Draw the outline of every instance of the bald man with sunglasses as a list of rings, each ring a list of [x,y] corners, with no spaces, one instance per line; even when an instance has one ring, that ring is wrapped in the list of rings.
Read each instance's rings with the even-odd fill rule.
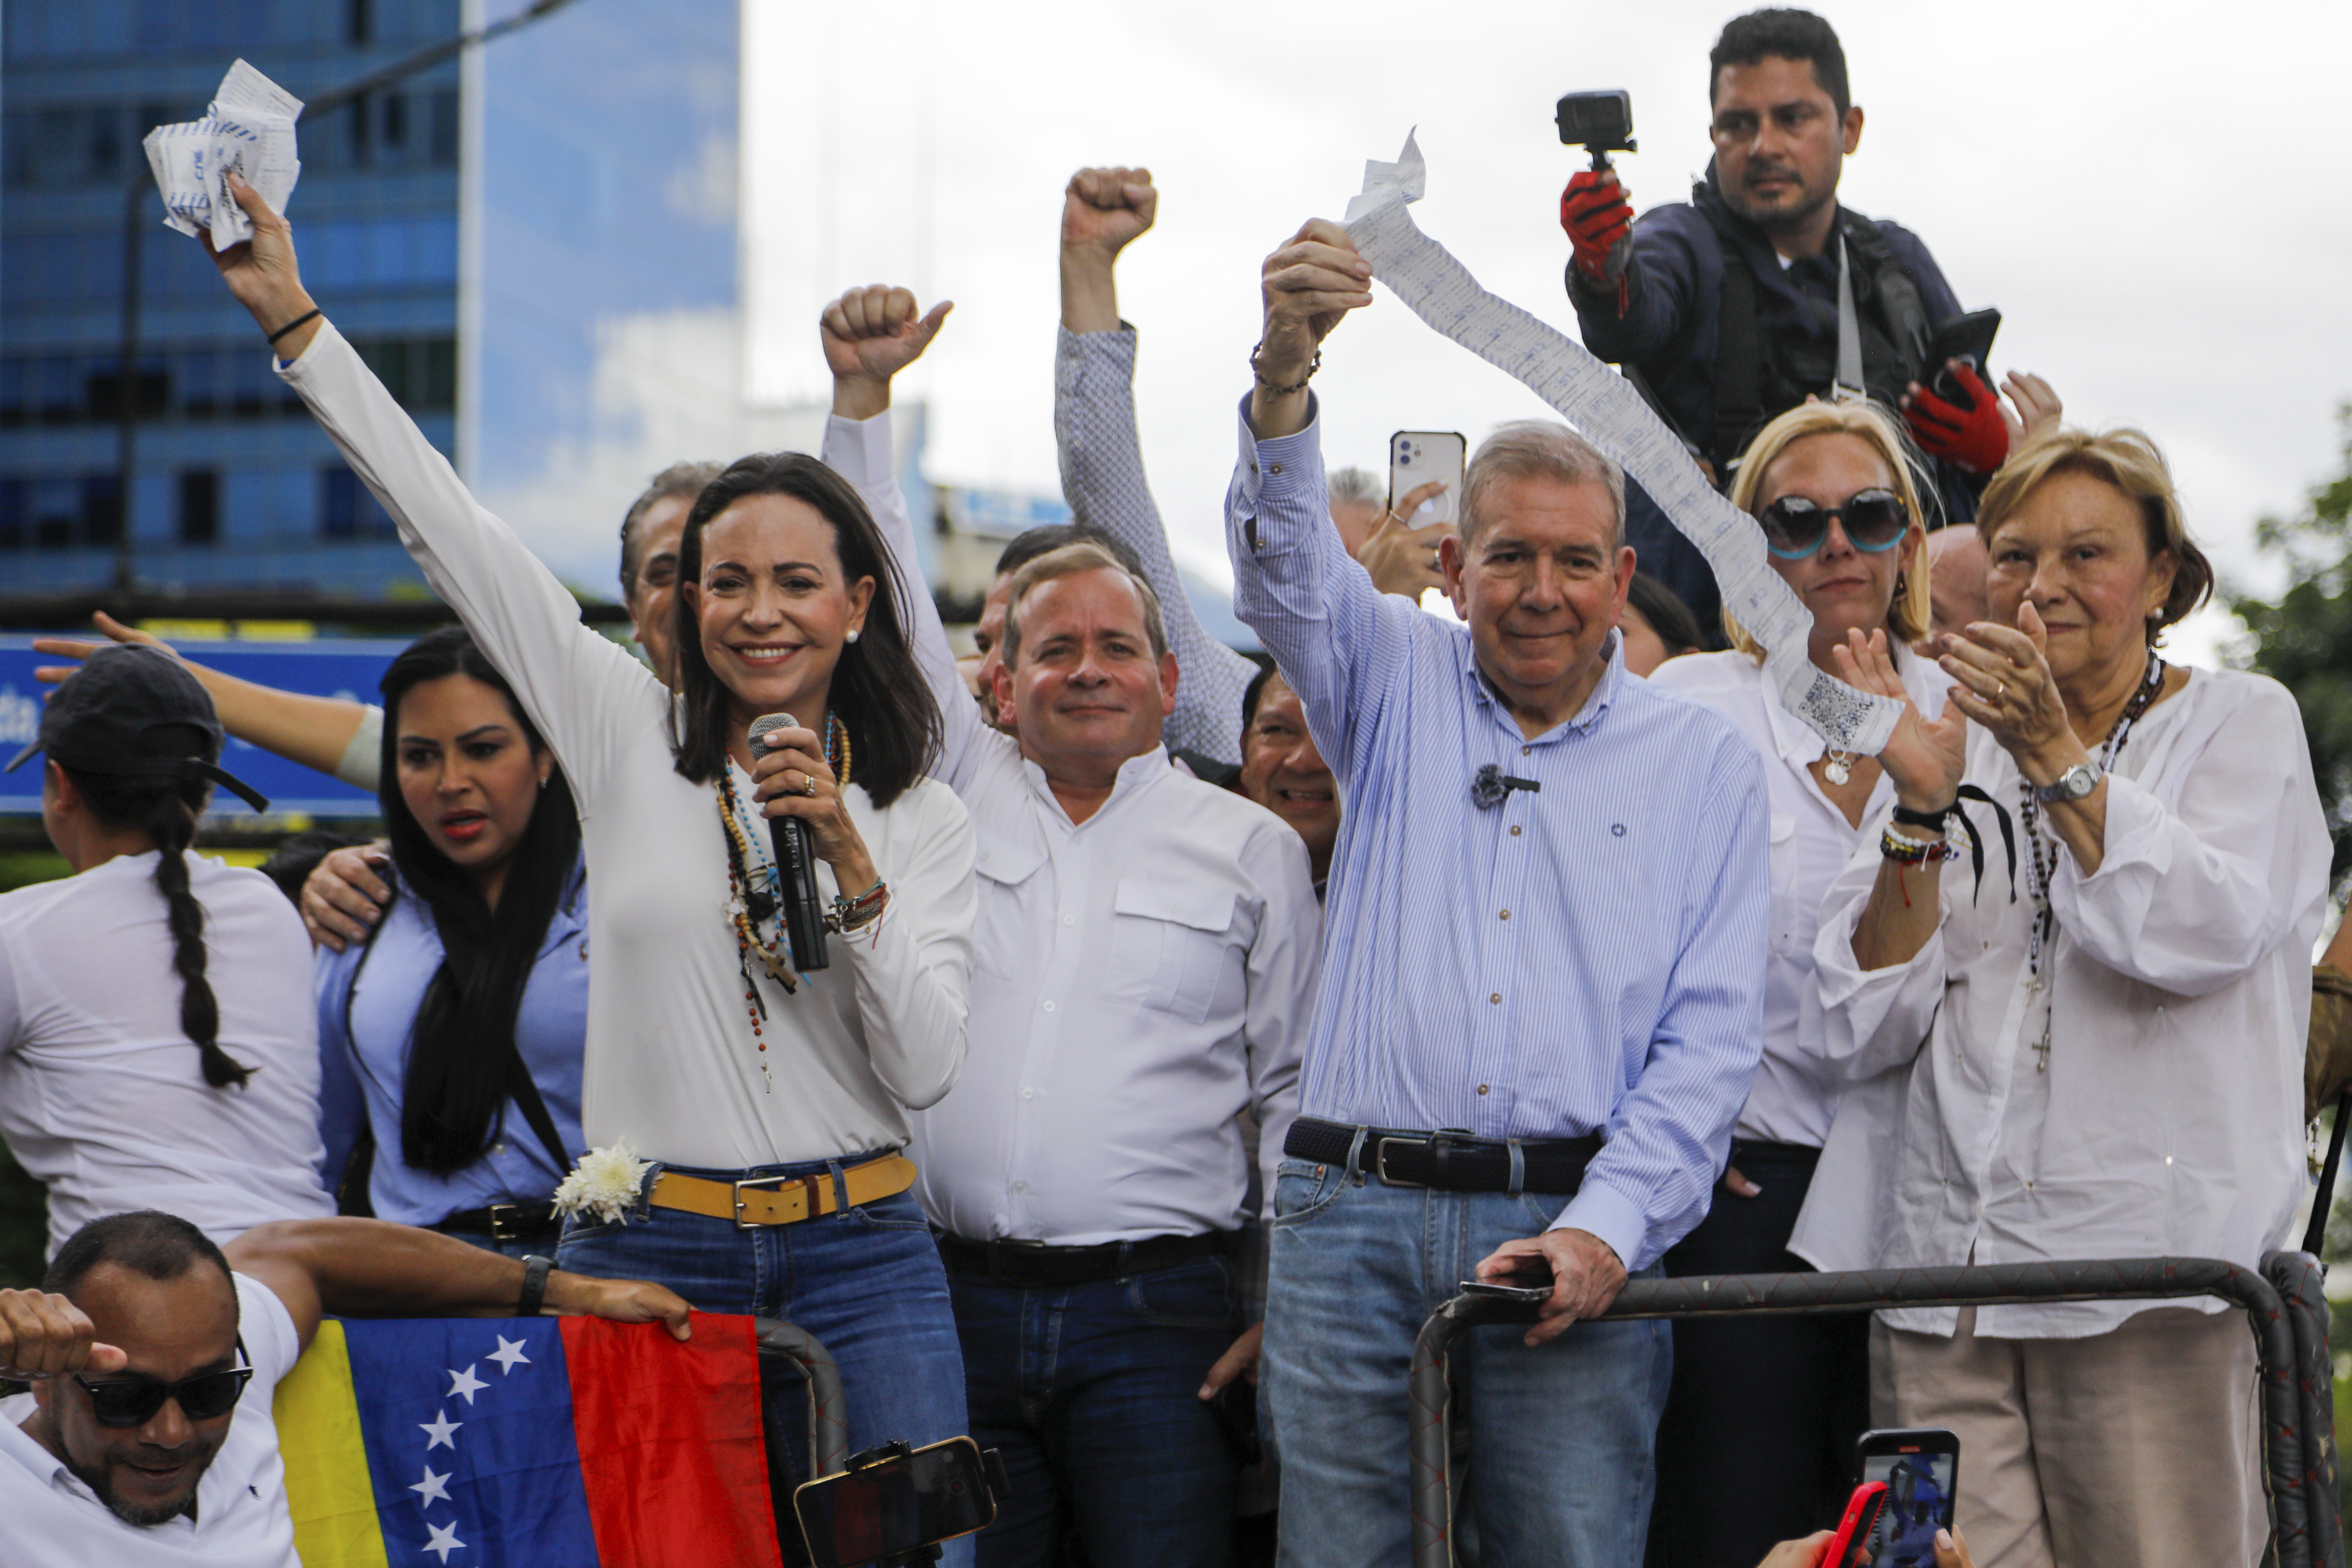
[[[32,1382],[32,1392],[0,1403],[0,1560],[117,1568],[299,1568],[270,1398],[328,1312],[375,1316],[593,1315],[626,1322],[663,1321],[678,1340],[688,1337],[688,1304],[662,1286],[551,1271],[544,1259],[511,1259],[428,1231],[372,1220],[326,1219],[265,1224],[220,1249],[186,1220],[152,1210],[96,1219],[63,1245],[40,1290],[0,1290],[0,1378]]]

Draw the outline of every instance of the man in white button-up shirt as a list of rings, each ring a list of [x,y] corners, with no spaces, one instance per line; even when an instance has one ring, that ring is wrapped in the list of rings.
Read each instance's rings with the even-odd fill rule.
[[[1097,1568],[1133,1562],[1219,1563],[1230,1550],[1236,1460],[1202,1392],[1213,1365],[1221,1384],[1255,1358],[1256,1329],[1244,1330],[1231,1242],[1245,1219],[1250,1173],[1237,1116],[1248,1110],[1263,1130],[1264,1192],[1295,1106],[1300,1052],[1316,983],[1320,920],[1303,840],[1269,811],[1172,768],[1159,735],[1179,678],[1150,587],[1097,545],[1078,544],[1028,563],[1013,579],[995,689],[1017,717],[1014,736],[990,731],[966,700],[942,628],[924,595],[909,595],[918,654],[940,699],[947,735],[938,771],[971,810],[981,847],[970,1053],[957,1089],[914,1121],[922,1202],[940,1228],[965,1356],[974,1437],[1004,1452],[1013,1500],[979,1544],[983,1566],[1054,1561],[1057,1515],[1070,1519]],[[860,489],[898,562],[912,575],[914,534],[892,473],[887,382],[929,340],[908,295],[877,289],[853,293],[825,314],[825,345],[837,384],[824,459]]]

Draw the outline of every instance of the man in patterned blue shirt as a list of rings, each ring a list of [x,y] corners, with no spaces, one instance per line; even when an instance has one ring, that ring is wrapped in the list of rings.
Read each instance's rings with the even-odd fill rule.
[[[1300,1108],[1278,1176],[1263,1376],[1282,1461],[1285,1568],[1402,1567],[1409,1549],[1406,1373],[1416,1327],[1473,1269],[1491,1279],[1549,1265],[1552,1292],[1532,1331],[1478,1330],[1456,1355],[1469,1394],[1477,1530],[1490,1561],[1633,1566],[1641,1561],[1653,1484],[1651,1447],[1672,1368],[1669,1335],[1656,1323],[1590,1321],[1702,1217],[1759,1059],[1768,916],[1768,817],[1759,761],[1727,721],[1626,672],[1616,628],[1636,562],[1624,543],[1622,474],[1564,425],[1507,425],[1481,447],[1465,475],[1463,526],[1440,554],[1447,589],[1467,626],[1445,625],[1376,591],[1329,529],[1311,379],[1321,340],[1347,311],[1370,303],[1370,268],[1337,226],[1317,219],[1265,262],[1265,316],[1227,510],[1238,610],[1284,669],[1348,798],[1334,860],[1321,988],[1307,1051]]]

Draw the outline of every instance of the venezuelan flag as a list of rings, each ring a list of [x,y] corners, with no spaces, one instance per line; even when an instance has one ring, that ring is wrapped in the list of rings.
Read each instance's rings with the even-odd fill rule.
[[[696,1315],[692,1340],[677,1343],[659,1325],[623,1325],[590,1319],[327,1321],[274,1401],[297,1543],[305,1568],[782,1568],[761,1430],[757,1352],[751,1318]]]

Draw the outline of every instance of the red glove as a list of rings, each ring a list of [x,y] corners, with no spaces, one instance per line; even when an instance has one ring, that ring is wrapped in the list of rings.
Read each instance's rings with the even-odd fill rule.
[[[1916,441],[1925,452],[1949,462],[1973,475],[1987,475],[2000,468],[2008,456],[2010,437],[1994,393],[1969,363],[1958,360],[1951,370],[1967,401],[1964,405],[1946,400],[1926,386],[1917,388],[1904,401],[1904,415]]]
[[[1630,231],[1633,212],[1614,172],[1586,170],[1575,174],[1561,195],[1560,222],[1572,242],[1574,266],[1597,284],[1614,284],[1622,278],[1630,257]]]

